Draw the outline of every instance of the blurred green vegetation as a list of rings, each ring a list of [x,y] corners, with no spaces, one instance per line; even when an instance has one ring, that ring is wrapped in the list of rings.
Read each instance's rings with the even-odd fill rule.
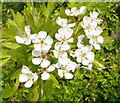
[[[80,2],[76,3],[76,2],[40,3],[33,3],[17,2],[3,2],[2,7],[3,38],[2,38],[1,42],[3,42],[2,49],[2,56],[0,62],[2,67],[2,71],[3,101],[8,102],[11,98],[15,101],[19,100],[20,101],[38,101],[36,100],[45,101],[77,101],[82,102],[95,101],[99,103],[104,102],[109,102],[115,101],[120,102],[120,77],[119,59],[120,39],[118,34],[120,29],[119,22],[120,14],[119,16],[120,11],[119,2]],[[33,66],[31,62],[31,51],[33,47],[24,45],[20,45],[16,43],[14,37],[17,35],[22,35],[24,30],[24,25],[30,25],[31,27],[32,33],[41,31],[42,29],[50,33],[48,34],[54,38],[54,35],[57,31],[59,27],[56,25],[55,21],[58,16],[64,17],[70,19],[72,18],[65,15],[64,10],[68,8],[77,7],[84,6],[82,5],[86,6],[86,12],[81,17],[80,22],[84,16],[89,14],[90,11],[95,11],[99,12],[99,18],[104,20],[102,27],[104,30],[102,36],[106,37],[106,40],[102,47],[101,51],[96,51],[96,58],[97,62],[94,65],[92,71],[85,70],[81,68],[77,69],[74,75],[74,79],[71,80],[61,79],[54,73],[55,77],[51,76],[51,78],[43,83],[44,96],[40,99],[40,86],[41,80],[38,80],[38,84],[37,82],[32,88],[26,89],[23,84],[19,84],[18,78],[21,69],[15,69],[22,65],[29,65],[30,68],[35,68],[31,71],[36,71],[39,66]],[[103,64],[103,68],[99,67]],[[25,49],[23,48],[29,48],[30,50]],[[54,59],[51,55],[51,60]],[[32,11],[31,7],[34,8]],[[39,84],[39,89],[37,88]]]

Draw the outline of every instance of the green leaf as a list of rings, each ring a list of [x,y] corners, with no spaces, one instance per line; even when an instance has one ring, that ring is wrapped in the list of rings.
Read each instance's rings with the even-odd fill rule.
[[[2,45],[8,48],[13,49],[17,49],[19,46],[19,44],[17,43],[5,42],[7,43],[2,43]]]
[[[94,59],[94,63],[97,67],[102,68],[104,68],[105,67],[103,62],[101,61],[97,58],[98,59]]]
[[[2,88],[3,93],[2,94],[3,99],[4,98],[8,98],[14,95],[16,92],[18,88],[19,84],[19,74],[16,78],[16,82],[13,87],[7,86],[4,88]]]
[[[34,85],[34,86],[30,88],[30,91],[26,96],[27,101],[37,101],[39,97],[40,89],[40,87],[41,79],[40,79],[37,81],[38,83]]]
[[[21,74],[21,69],[20,69],[16,70],[16,71],[11,77],[12,80],[19,77],[20,72]]]
[[[55,78],[53,74],[50,74],[50,78],[49,79],[53,81],[53,85],[60,89],[61,87],[59,83],[56,78]]]

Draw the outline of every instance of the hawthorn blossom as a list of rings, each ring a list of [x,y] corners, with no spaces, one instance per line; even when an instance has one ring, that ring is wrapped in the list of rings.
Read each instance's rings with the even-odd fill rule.
[[[39,51],[45,54],[47,53],[52,46],[51,46],[53,43],[53,39],[49,36],[46,35],[48,34],[44,31],[40,31],[38,34],[39,42],[35,44],[34,45],[34,50]]]
[[[88,42],[92,45],[93,45],[96,50],[100,50],[101,48],[99,44],[99,43],[103,43],[103,41],[104,41],[102,36],[95,36],[93,37],[89,37],[90,41]]]
[[[65,10],[66,15],[71,16],[77,16],[83,14],[85,11],[86,6],[81,6],[80,9],[78,9],[75,7],[73,7],[70,11],[69,9]]]
[[[38,77],[39,76],[35,73],[32,73],[27,66],[22,66],[22,72],[21,70],[22,74],[19,75],[19,81],[22,82],[26,82],[24,86],[27,88],[31,87],[33,83],[33,82],[37,81]]]
[[[83,47],[81,48],[83,49],[76,49],[75,52],[75,56],[77,57],[77,61],[78,63],[82,63],[83,65],[87,65],[92,62],[94,61],[94,56],[95,56],[94,52],[91,52],[91,46],[85,46]]]
[[[97,27],[97,24],[99,24],[104,20],[98,19],[97,18],[97,17],[99,13],[95,12],[91,13],[90,11],[90,17],[87,16],[83,17],[83,21],[81,22],[81,26],[85,29],[93,29]]]
[[[73,30],[70,28],[61,28],[57,31],[59,32],[55,34],[55,38],[61,42],[56,42],[61,46],[61,50],[66,51],[64,50],[69,50],[70,48],[69,44],[67,43],[72,43],[73,42],[73,38],[71,38],[72,34],[73,34]]]
[[[61,18],[61,17],[59,17],[56,19],[56,23],[62,27],[67,28],[74,27],[76,23],[74,23],[68,24],[68,23],[67,19],[62,18],[64,19]]]
[[[71,61],[70,59],[66,57],[61,57],[63,58],[59,58],[57,65],[56,63],[56,68],[58,68],[58,75],[62,78],[64,75],[66,79],[72,79],[73,78],[73,74],[69,72],[72,71],[73,73],[78,66],[75,62]]]
[[[31,39],[30,35],[31,37],[30,30],[30,26],[25,26],[25,33],[26,33],[23,37],[17,36],[15,36],[16,42],[20,44],[24,44],[27,45],[31,44]]]

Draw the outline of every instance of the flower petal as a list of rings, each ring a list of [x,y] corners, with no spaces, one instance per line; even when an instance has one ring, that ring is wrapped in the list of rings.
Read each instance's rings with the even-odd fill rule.
[[[25,26],[25,31],[27,35],[30,35],[30,26]]]
[[[30,79],[30,80],[26,82],[24,86],[27,88],[30,88],[31,87],[33,83],[32,79]]]
[[[25,74],[30,74],[31,72],[27,66],[22,66],[22,71],[21,72]]]
[[[41,39],[45,39],[47,35],[46,31],[41,31],[38,33],[38,37]]]
[[[65,73],[65,78],[68,79],[72,79],[73,78],[73,74],[69,73]]]
[[[102,36],[98,36],[97,39],[97,40],[99,43],[103,43],[103,37]]]
[[[101,48],[99,44],[93,44],[96,50],[100,50]]]
[[[29,78],[26,74],[20,74],[19,77],[19,81],[22,82],[26,82]]]
[[[24,44],[24,39],[18,36],[15,36],[16,42],[22,44]]]
[[[66,41],[72,43],[73,43],[73,38],[71,38]]]
[[[44,42],[45,43],[49,45],[52,45],[53,43],[53,39],[49,36],[47,36]]]
[[[56,42],[55,45],[55,50],[59,50],[60,46],[61,46],[62,42]]]
[[[51,64],[53,65],[50,65],[48,69],[47,68],[48,72],[51,72],[55,70],[55,64]]]
[[[32,62],[34,65],[39,65],[41,62],[41,58],[34,58],[33,57]]]
[[[41,51],[38,51],[34,49],[32,51],[32,55],[36,57],[41,56]]]
[[[34,82],[37,81],[38,77],[39,76],[35,73],[33,73],[34,81]]]
[[[48,67],[50,65],[50,61],[48,60],[43,60],[41,64],[41,67],[44,68]]]
[[[41,79],[43,80],[47,80],[50,76],[50,74],[46,72],[43,72],[41,75]]]
[[[64,42],[61,46],[61,50],[64,51],[69,50],[71,48],[67,42]]]
[[[41,44],[34,44],[34,50],[39,51],[41,51]]]
[[[63,75],[63,70],[62,69],[58,69],[58,74],[62,79]]]

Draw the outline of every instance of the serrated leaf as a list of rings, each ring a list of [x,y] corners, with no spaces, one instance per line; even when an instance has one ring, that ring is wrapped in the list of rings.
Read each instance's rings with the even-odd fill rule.
[[[61,87],[59,83],[55,77],[53,76],[55,75],[50,74],[50,78],[49,79],[53,81],[53,85],[54,85],[58,88],[60,89]]]
[[[17,43],[5,42],[7,43],[2,43],[2,45],[8,48],[13,49],[17,49],[19,46],[19,44]]]

